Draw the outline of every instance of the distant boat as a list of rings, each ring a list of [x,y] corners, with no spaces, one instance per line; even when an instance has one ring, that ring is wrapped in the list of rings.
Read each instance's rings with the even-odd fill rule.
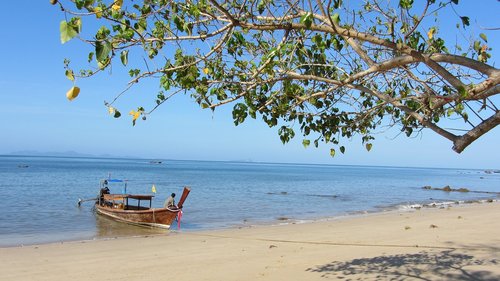
[[[97,213],[111,218],[118,221],[136,225],[154,227],[165,228],[167,229],[171,227],[172,223],[180,214],[184,203],[190,191],[190,187],[184,187],[183,193],[178,204],[178,208],[173,209],[167,208],[151,208],[151,202],[154,196],[155,195],[129,194],[110,194],[102,193],[103,189],[101,189],[101,193],[95,204],[95,208]]]
[[[162,164],[162,161],[158,160],[152,160],[151,159],[150,164]]]
[[[26,164],[20,164],[16,167],[21,168],[27,168],[30,166]]]

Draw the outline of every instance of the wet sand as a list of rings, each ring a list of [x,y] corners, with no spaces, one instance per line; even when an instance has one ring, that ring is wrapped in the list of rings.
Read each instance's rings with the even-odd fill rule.
[[[500,280],[500,202],[459,205],[444,208],[426,208],[404,212],[398,211],[343,218],[311,223],[264,226],[215,231],[171,233],[167,235],[50,244],[0,249],[0,280],[191,280],[425,280]]]

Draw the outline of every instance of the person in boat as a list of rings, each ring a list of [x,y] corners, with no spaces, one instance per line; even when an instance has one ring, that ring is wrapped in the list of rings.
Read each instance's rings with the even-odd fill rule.
[[[100,190],[100,192],[99,196],[101,205],[105,204],[104,203],[104,194],[110,194],[110,191],[108,187],[108,183],[106,179],[105,181],[104,179],[103,186]]]
[[[168,198],[167,199],[164,204],[164,208],[175,209],[177,209],[178,208],[176,204],[175,203],[175,199],[174,199],[176,195],[175,193],[172,193],[170,197]]]

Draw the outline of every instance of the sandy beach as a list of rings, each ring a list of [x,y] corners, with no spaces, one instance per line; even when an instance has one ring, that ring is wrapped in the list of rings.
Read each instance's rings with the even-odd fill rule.
[[[456,205],[446,208],[428,208],[403,212],[397,211],[334,219],[320,222],[271,226],[262,226],[216,231],[172,233],[158,236],[58,243],[0,249],[0,280],[191,280],[410,280],[500,280],[500,202]]]

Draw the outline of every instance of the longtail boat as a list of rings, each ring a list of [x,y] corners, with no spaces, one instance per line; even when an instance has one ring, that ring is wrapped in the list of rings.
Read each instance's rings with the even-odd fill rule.
[[[101,188],[100,194],[95,203],[95,209],[98,214],[109,217],[118,221],[136,225],[154,227],[164,228],[168,229],[176,218],[180,219],[182,212],[183,204],[187,197],[190,191],[190,187],[184,187],[183,193],[176,208],[151,208],[151,202],[154,196],[155,195],[135,194],[109,194],[106,192],[107,188]]]

